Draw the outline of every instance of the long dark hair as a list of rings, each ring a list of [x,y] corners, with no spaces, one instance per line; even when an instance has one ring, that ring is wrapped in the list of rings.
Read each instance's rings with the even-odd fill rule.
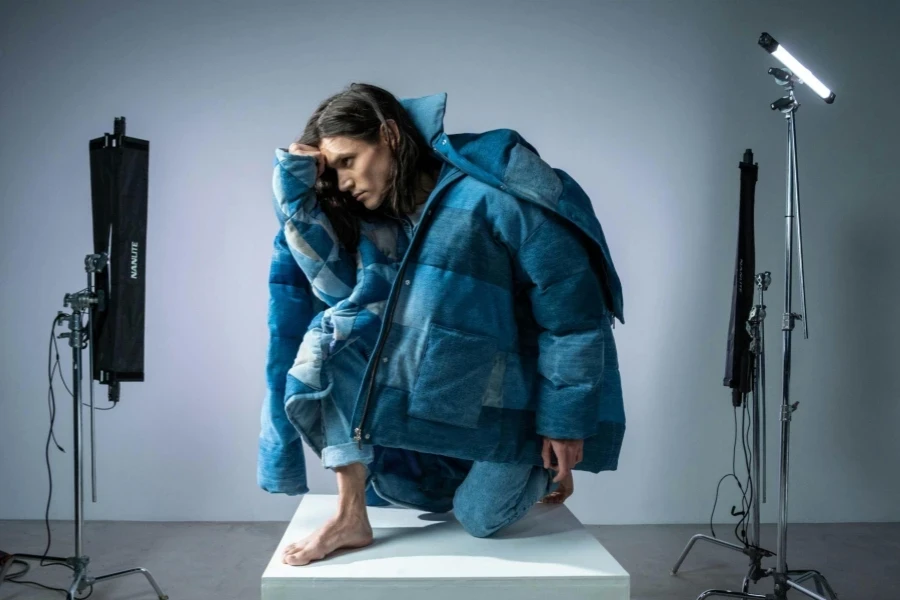
[[[342,91],[325,99],[313,113],[297,143],[318,146],[322,138],[341,136],[352,138],[375,144],[379,142],[382,125],[394,143],[391,147],[393,157],[388,186],[383,203],[374,211],[367,209],[354,200],[351,194],[339,190],[336,170],[327,167],[316,183],[315,190],[318,202],[328,218],[340,242],[352,253],[358,248],[360,230],[359,219],[371,220],[388,216],[396,217],[415,211],[415,192],[421,172],[429,172],[436,178],[442,161],[435,156],[406,111],[394,95],[379,86],[363,83],[352,83]],[[393,132],[386,123],[391,118],[398,125],[399,139],[393,139]]]

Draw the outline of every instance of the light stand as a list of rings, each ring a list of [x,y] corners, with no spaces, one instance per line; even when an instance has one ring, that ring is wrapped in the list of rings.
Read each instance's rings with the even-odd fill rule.
[[[73,581],[67,592],[67,600],[74,600],[77,594],[96,583],[138,573],[144,573],[160,600],[169,600],[145,568],[135,568],[97,577],[89,576],[88,567],[90,559],[83,551],[84,506],[82,456],[83,449],[81,384],[82,380],[82,350],[92,343],[89,332],[83,328],[83,312],[93,313],[95,306],[105,301],[103,295],[96,292],[92,275],[104,269],[108,258],[106,253],[86,255],[85,261],[88,289],[64,296],[64,306],[71,307],[71,314],[59,313],[56,321],[68,320],[70,332],[60,334],[60,338],[69,338],[69,344],[72,348],[73,359],[72,363],[74,438],[75,555],[67,558],[26,554],[14,554],[6,555],[0,569],[0,586],[14,562],[35,561],[46,561],[67,566],[74,570]],[[93,424],[94,409],[93,388],[91,383],[90,391],[92,464],[94,463]],[[93,374],[93,352],[89,352],[91,368]],[[96,490],[93,496],[96,502]]]
[[[771,274],[767,271],[756,275],[755,279],[758,295],[758,303],[752,307],[747,322],[749,326],[751,341],[750,350],[753,355],[751,370],[752,401],[751,416],[752,423],[751,486],[749,544],[742,546],[702,534],[693,535],[670,573],[676,575],[681,565],[697,541],[705,541],[746,554],[750,559],[750,568],[742,583],[742,592],[749,597],[766,598],[762,596],[754,596],[747,594],[751,580],[754,583],[771,572],[762,568],[761,563],[763,558],[775,555],[760,546],[760,500],[765,501],[765,468],[760,465],[765,463],[765,383],[764,322],[766,314],[764,300],[764,294],[771,282]],[[704,597],[714,593],[732,594],[726,590],[709,590]],[[748,402],[747,394],[744,394],[743,403]]]
[[[816,600],[836,600],[836,595],[822,574],[814,570],[788,571],[786,557],[790,422],[799,402],[790,403],[791,343],[795,320],[799,319],[804,321],[804,338],[808,340],[808,321],[807,317],[799,192],[799,178],[796,135],[796,111],[800,107],[794,95],[794,86],[801,81],[790,71],[773,68],[768,71],[786,90],[788,95],[771,104],[772,110],[779,110],[785,115],[787,126],[787,188],[786,193],[784,310],[782,324],[783,342],[780,483],[777,553],[777,568],[773,575],[775,582],[775,598],[782,600],[789,589],[794,589]],[[793,222],[795,208],[803,315],[792,312],[793,257]],[[782,48],[765,32],[760,39],[760,44],[775,55]],[[826,89],[818,92],[828,103],[834,102],[834,94]],[[816,593],[799,585],[807,579],[812,579],[816,586]],[[809,73],[807,80],[813,77]]]
[[[799,319],[804,321],[804,337],[808,339],[808,327],[803,262],[796,133],[796,111],[800,107],[794,95],[794,86],[799,83],[806,83],[829,105],[835,100],[834,94],[766,32],[759,39],[759,45],[783,62],[789,69],[772,68],[768,71],[788,93],[769,106],[784,113],[787,125],[787,177],[785,229],[785,255],[784,310],[782,322],[783,344],[780,466],[777,535],[777,568],[766,571],[774,578],[774,594],[759,595],[742,592],[711,590],[700,595],[698,600],[712,596],[769,600],[785,600],[788,590],[795,590],[815,600],[837,600],[837,596],[823,575],[815,570],[788,570],[786,557],[790,422],[799,402],[790,403],[791,344],[794,322]],[[793,227],[796,210],[796,218],[803,315],[792,312],[793,254]],[[816,586],[815,592],[799,585],[810,578]]]

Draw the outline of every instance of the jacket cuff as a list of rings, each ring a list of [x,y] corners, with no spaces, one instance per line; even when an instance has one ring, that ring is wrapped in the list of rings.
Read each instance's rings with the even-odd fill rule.
[[[276,493],[284,494],[290,496],[302,495],[308,493],[309,489],[306,484],[296,480],[266,480],[259,478],[258,483],[259,487],[264,491],[275,494]]]
[[[575,385],[557,388],[546,378],[541,377],[540,387],[536,411],[536,424],[537,432],[540,436],[555,439],[586,439],[596,433],[600,387],[579,386]]]
[[[278,443],[273,444],[261,438],[259,442],[257,470],[257,485],[266,492],[293,495],[304,494],[308,492],[305,464],[305,459],[302,443],[299,439],[288,446]]]
[[[321,457],[323,467],[328,468],[333,468],[345,466],[357,462],[368,465],[374,461],[374,452],[372,444],[363,444],[361,449],[356,441],[336,445],[328,446],[323,449]]]

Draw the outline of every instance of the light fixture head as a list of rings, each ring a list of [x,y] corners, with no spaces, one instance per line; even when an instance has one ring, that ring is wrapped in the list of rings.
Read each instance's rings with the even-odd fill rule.
[[[821,97],[825,102],[830,104],[834,102],[835,94],[817,78],[768,33],[763,32],[758,41],[760,46],[780,61],[797,76],[800,81],[806,84]]]

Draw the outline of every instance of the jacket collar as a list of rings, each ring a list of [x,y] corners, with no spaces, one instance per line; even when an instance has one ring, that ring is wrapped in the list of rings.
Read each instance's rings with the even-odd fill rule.
[[[443,120],[446,109],[447,93],[438,93],[436,94],[413,98],[402,98],[398,99],[400,103],[407,112],[416,127],[430,146],[434,146],[444,132]]]

